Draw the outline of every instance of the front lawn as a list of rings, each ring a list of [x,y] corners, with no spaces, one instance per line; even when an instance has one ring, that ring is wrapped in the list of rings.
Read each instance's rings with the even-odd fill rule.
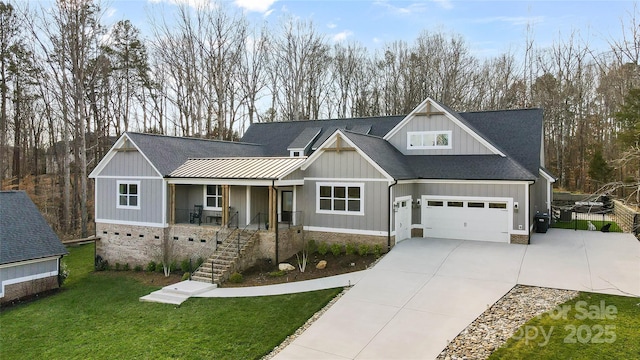
[[[595,226],[597,231],[601,230],[602,226],[609,223],[611,223],[610,232],[623,232],[621,228],[616,223],[612,221],[590,220],[573,220],[566,222],[554,222],[551,227],[553,228],[570,229],[584,230],[588,230],[588,223],[589,221]]]
[[[177,358],[200,359],[256,359],[268,353],[342,290],[336,289],[301,294],[256,298],[190,299],[178,307],[170,305],[139,302],[138,298],[159,288],[143,284],[124,273],[108,272],[90,273],[93,262],[93,244],[70,249],[70,254],[66,260],[71,272],[63,290],[52,296],[4,310],[0,315],[0,346],[2,358],[47,359],[131,359],[135,358],[154,359]]]
[[[529,321],[519,329],[513,337],[491,355],[489,359],[640,359],[640,298],[617,296],[582,292],[579,296],[557,307],[553,310]]]

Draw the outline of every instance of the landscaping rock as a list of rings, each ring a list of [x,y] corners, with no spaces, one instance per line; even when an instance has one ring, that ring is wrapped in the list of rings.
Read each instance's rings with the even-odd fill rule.
[[[278,268],[279,268],[280,271],[292,271],[296,269],[294,266],[288,263],[280,263]]]
[[[575,291],[554,289],[516,285],[512,290],[490,307],[456,337],[440,354],[437,358],[438,360],[455,359],[486,359],[494,351],[505,343],[507,339],[514,335],[520,326],[530,319],[554,308],[558,305],[576,297],[579,292]]]
[[[327,265],[327,261],[325,260],[321,260],[321,262],[320,260],[316,266],[316,269],[325,269],[325,268]]]

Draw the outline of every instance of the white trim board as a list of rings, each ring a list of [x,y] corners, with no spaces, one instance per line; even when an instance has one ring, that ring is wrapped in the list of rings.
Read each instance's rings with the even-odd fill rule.
[[[389,232],[385,231],[365,230],[353,229],[337,228],[321,227],[309,226],[305,226],[302,228],[306,231],[313,231],[322,232],[339,233],[360,235],[383,236],[387,236]]]
[[[514,185],[526,184],[527,185],[532,184],[535,182],[524,180],[520,181],[506,180],[475,180],[435,179],[417,179],[415,180],[399,180],[398,183],[402,185],[407,184],[431,184],[429,183],[440,184],[442,183],[447,184],[481,184]]]
[[[109,219],[95,219],[95,224],[101,223],[115,225],[126,225],[137,226],[148,227],[163,228],[167,227],[166,224],[162,223],[139,222],[133,221],[117,220]]]
[[[22,261],[10,263],[0,265],[0,269],[3,268],[7,268],[24,265],[32,264],[34,263],[45,262],[58,259],[61,257],[59,256],[51,256],[45,258],[35,259]]]
[[[352,182],[350,181],[357,182],[382,182],[389,183],[389,180],[384,178],[334,178],[312,177],[306,177],[305,176],[304,181],[319,181],[342,182]]]

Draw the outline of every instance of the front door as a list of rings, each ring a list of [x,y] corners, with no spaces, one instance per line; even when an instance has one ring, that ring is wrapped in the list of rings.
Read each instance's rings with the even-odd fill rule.
[[[411,197],[406,197],[402,198],[396,198],[395,211],[395,219],[396,243],[411,237],[411,216],[412,212],[411,203]]]
[[[282,209],[281,217],[281,221],[287,223],[292,221],[293,201],[293,191],[281,191],[281,211]]]

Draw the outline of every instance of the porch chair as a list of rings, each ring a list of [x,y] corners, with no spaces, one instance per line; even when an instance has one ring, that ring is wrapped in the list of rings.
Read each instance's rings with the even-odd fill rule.
[[[197,222],[200,226],[202,222],[203,206],[204,205],[194,205],[194,211],[190,213],[190,223],[195,223],[197,218]]]

